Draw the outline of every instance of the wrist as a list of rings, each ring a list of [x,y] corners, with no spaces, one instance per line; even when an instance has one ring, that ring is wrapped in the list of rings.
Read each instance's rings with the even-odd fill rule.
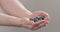
[[[21,21],[21,19],[19,18],[15,18],[9,23],[13,26],[22,26]]]
[[[15,24],[17,25],[15,26],[21,27],[22,25],[21,21],[22,23],[21,18],[19,18],[17,19]]]

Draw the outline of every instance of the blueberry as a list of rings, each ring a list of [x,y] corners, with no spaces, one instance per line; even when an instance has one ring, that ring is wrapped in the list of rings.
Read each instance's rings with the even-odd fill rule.
[[[35,19],[34,17],[34,22],[38,21],[38,20],[37,16]]]
[[[36,19],[40,20],[42,19],[38,16],[38,18]]]
[[[33,20],[35,19],[31,19],[29,20]]]
[[[29,19],[35,22],[39,20],[38,19],[37,17],[35,18]]]
[[[40,16],[41,20],[44,20],[45,16]]]
[[[45,16],[40,16],[30,19],[31,20],[35,22],[39,21],[40,20],[44,20]]]

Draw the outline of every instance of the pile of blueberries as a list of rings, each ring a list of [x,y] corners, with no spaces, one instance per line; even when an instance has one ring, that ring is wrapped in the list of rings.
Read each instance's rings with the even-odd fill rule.
[[[29,20],[36,22],[42,20],[46,19],[45,18],[45,16],[40,16],[36,17]]]

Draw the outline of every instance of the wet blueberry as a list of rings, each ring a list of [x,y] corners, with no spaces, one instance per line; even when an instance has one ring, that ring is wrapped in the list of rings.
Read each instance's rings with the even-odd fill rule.
[[[34,17],[34,22],[38,21],[38,20],[37,16],[35,19]]]
[[[44,20],[45,16],[40,16],[41,20]]]
[[[40,20],[44,20],[45,16],[39,16],[37,17],[29,20],[31,20],[35,22],[39,21]]]

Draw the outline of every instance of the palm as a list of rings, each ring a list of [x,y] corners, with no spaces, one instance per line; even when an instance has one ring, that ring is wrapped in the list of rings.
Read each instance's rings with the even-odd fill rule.
[[[34,12],[30,17],[30,18],[34,18],[38,16],[45,16],[45,19],[44,20],[35,22],[35,25],[34,25],[37,29],[38,27],[36,26],[41,26],[42,23],[42,26],[47,25],[45,24],[49,23],[49,17],[48,13],[41,11],[37,11],[39,12]],[[34,29],[35,29],[35,28],[34,27]]]
[[[35,30],[44,26],[49,22],[49,16],[46,12],[40,11],[36,12],[35,12],[27,18],[23,18],[23,26],[29,28],[27,29]],[[45,16],[45,19],[40,21],[40,20],[36,22],[28,20],[29,19],[37,17],[38,16]]]

